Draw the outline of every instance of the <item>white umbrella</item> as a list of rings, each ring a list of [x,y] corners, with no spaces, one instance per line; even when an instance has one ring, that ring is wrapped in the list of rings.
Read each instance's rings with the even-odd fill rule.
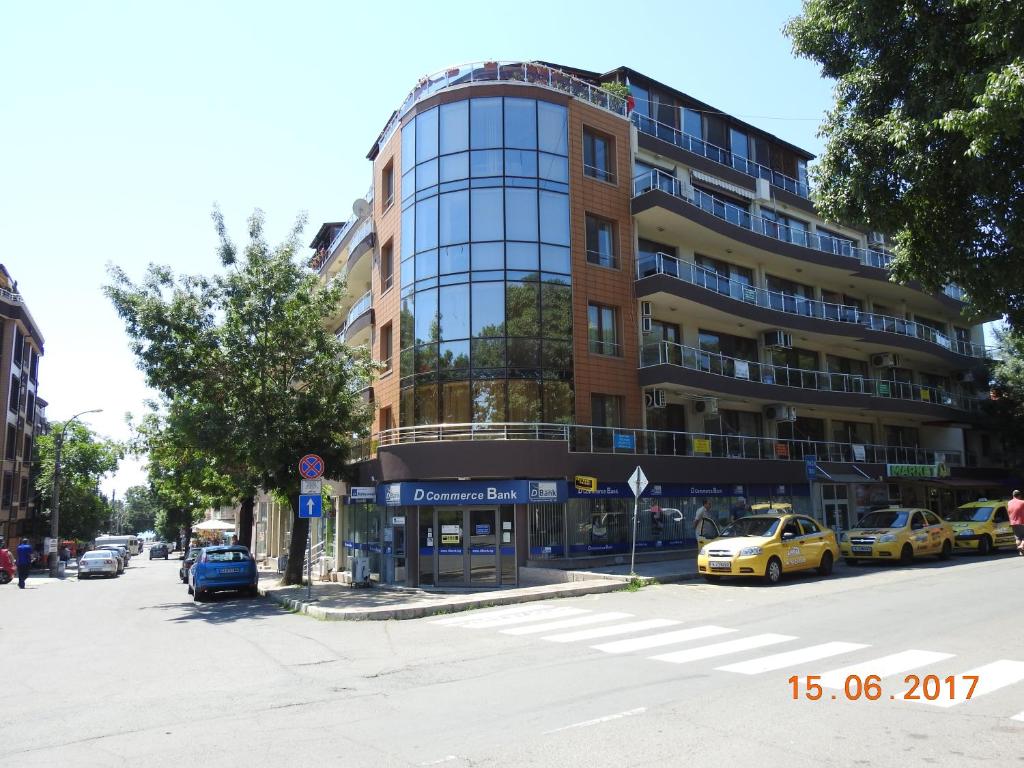
[[[193,526],[193,530],[204,531],[232,531],[236,528],[234,524],[218,520],[208,520]]]

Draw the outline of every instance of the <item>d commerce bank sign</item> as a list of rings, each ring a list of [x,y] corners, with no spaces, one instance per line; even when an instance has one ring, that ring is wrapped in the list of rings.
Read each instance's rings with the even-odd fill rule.
[[[566,500],[565,480],[507,480],[503,481],[429,482],[424,483],[410,482],[392,483],[378,487],[378,504],[393,506],[447,505],[460,506],[482,504],[543,503],[556,503]]]

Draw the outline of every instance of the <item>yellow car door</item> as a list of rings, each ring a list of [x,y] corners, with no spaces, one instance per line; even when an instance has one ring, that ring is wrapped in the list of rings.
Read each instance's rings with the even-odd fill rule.
[[[938,554],[942,552],[944,542],[948,539],[952,547],[952,537],[951,528],[936,514],[929,511],[924,512],[928,527],[930,552],[933,554]]]
[[[910,525],[910,538],[915,557],[930,554],[932,551],[931,537],[924,514],[920,511],[915,511],[912,515]]]
[[[827,544],[825,534],[816,522],[806,517],[800,517],[799,520],[803,533],[802,545],[803,555],[806,559],[806,567],[816,567],[822,562],[822,558],[827,548]]]
[[[720,537],[720,530],[718,524],[713,520],[707,517],[703,517],[699,522],[695,532],[698,545],[698,550],[710,541]]]
[[[780,534],[781,556],[784,571],[798,570],[807,567],[807,558],[804,545],[803,532],[795,517],[788,517],[783,520],[782,529]]]
[[[993,543],[995,547],[1015,546],[1015,538],[1009,522],[1008,512],[1006,506],[1002,505],[997,507],[994,512],[992,517],[993,531]]]

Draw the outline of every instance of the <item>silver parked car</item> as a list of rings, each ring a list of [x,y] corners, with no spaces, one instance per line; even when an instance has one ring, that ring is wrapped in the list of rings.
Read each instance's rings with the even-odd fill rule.
[[[79,562],[78,571],[78,579],[99,575],[106,577],[116,577],[121,570],[116,552],[105,549],[97,549],[85,553]]]
[[[92,551],[104,551],[111,552],[116,558],[118,566],[118,573],[123,573],[128,563],[128,559],[127,548],[122,545],[103,545]]]

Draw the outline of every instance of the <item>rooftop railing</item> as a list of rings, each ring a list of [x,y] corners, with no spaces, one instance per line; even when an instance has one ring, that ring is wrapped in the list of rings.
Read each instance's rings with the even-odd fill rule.
[[[23,303],[23,298],[20,294],[4,288],[0,288],[0,297],[11,302],[19,303]]]
[[[718,163],[732,168],[752,177],[767,179],[770,184],[804,198],[809,198],[808,183],[799,180],[743,157],[730,151],[637,112],[633,112],[630,117],[640,132],[654,136]]]
[[[626,117],[626,100],[602,88],[590,84],[563,71],[535,62],[507,62],[489,61],[471,63],[452,67],[440,72],[421,78],[403,102],[381,134],[379,145],[384,146],[396,130],[403,116],[419,101],[447,88],[476,83],[495,82],[519,82],[563,92],[620,116]]]
[[[442,424],[395,428],[378,433],[373,439],[361,442],[352,460],[363,460],[381,447],[451,441],[552,441],[566,443],[568,452],[630,454],[794,461],[803,461],[806,456],[816,456],[819,461],[842,462],[963,465],[962,452],[944,451],[911,446],[890,446],[864,443],[821,441],[797,438],[748,436],[549,423],[487,422]]]
[[[798,389],[855,394],[881,398],[921,402],[974,412],[980,409],[980,401],[942,388],[907,382],[870,378],[860,375],[804,369],[740,359],[689,347],[672,342],[662,341],[644,345],[641,351],[641,368],[667,364],[705,373],[753,382]]]
[[[962,355],[984,359],[992,354],[982,345],[955,339],[929,326],[902,318],[866,312],[855,306],[819,301],[796,295],[764,289],[721,275],[714,271],[665,253],[658,252],[654,254],[641,254],[637,260],[637,279],[659,274],[663,274],[745,303],[789,314],[857,325],[869,329],[923,340]]]
[[[887,270],[891,262],[891,254],[853,246],[852,241],[833,236],[812,233],[805,229],[780,223],[764,216],[752,215],[747,209],[692,187],[685,189],[679,179],[658,169],[653,169],[634,178],[634,197],[657,188],[729,223],[779,241],[831,254],[854,259],[865,265]]]

